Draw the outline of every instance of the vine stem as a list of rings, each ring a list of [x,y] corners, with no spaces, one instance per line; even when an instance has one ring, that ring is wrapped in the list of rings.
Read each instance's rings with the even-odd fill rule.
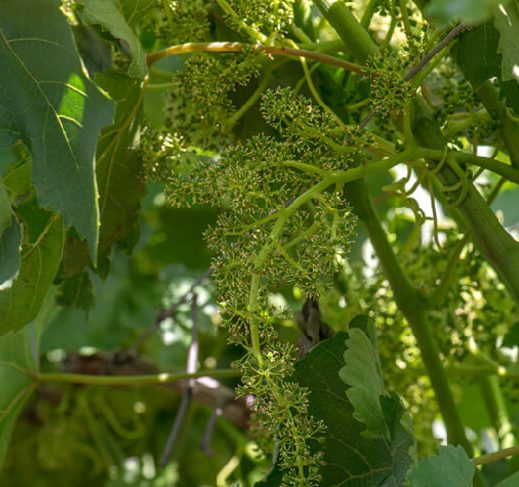
[[[233,53],[254,52],[263,53],[271,55],[311,59],[326,64],[338,66],[346,70],[360,74],[364,74],[362,66],[342,59],[319,52],[311,51],[304,49],[275,46],[269,46],[261,44],[250,44],[238,42],[211,42],[205,43],[202,42],[198,43],[187,43],[171,46],[162,50],[152,53],[147,56],[147,62],[149,66],[162,59],[173,56],[198,52],[223,53]]]
[[[508,448],[502,450],[478,457],[473,460],[476,465],[483,465],[491,463],[511,456],[515,456],[519,455],[519,446],[516,446]]]
[[[469,163],[488,170],[502,176],[509,181],[519,184],[519,169],[510,165],[500,162],[493,158],[477,156],[476,155],[457,151],[448,151],[447,155],[455,159],[460,162]],[[434,159],[439,160],[446,154],[441,150],[432,149],[420,147],[419,150],[421,156],[427,159]]]
[[[165,372],[156,374],[138,375],[113,375],[109,376],[80,374],[74,373],[36,373],[32,371],[26,370],[25,373],[39,382],[71,383],[87,385],[109,386],[126,385],[130,386],[139,385],[163,384],[183,380],[194,379],[204,377],[211,377],[217,379],[240,377],[239,371],[234,369],[216,369],[214,370],[203,370],[192,373],[171,373]]]

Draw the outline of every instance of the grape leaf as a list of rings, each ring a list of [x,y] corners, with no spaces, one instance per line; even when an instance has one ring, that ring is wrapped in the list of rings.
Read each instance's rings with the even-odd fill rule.
[[[363,435],[369,438],[389,438],[389,431],[385,419],[380,400],[380,396],[388,396],[383,381],[380,360],[375,340],[374,323],[368,318],[359,315],[350,325],[349,336],[346,344],[347,348],[344,354],[345,366],[340,369],[339,376],[350,388],[345,392],[355,410],[353,417],[367,426]],[[366,328],[366,333],[360,328],[361,322]]]
[[[112,243],[128,237],[131,233],[136,234],[139,221],[138,215],[140,200],[144,190],[144,180],[142,174],[142,161],[137,152],[131,149],[134,136],[139,125],[142,100],[142,92],[141,83],[137,80],[116,72],[105,72],[96,76],[96,80],[101,87],[110,94],[117,103],[116,113],[113,125],[104,129],[98,143],[96,171],[100,197],[100,218],[101,222],[99,250],[101,255],[109,249]]]
[[[0,337],[0,382],[2,386],[0,390],[0,471],[2,465],[16,418],[36,385],[35,381],[23,371],[27,370],[38,371],[39,343],[40,335],[44,325],[55,310],[54,293],[49,292],[38,315],[31,325],[18,333],[8,336]]]
[[[486,23],[460,35],[456,50],[456,60],[467,80],[473,84],[476,89],[485,81],[495,76],[499,76],[501,62],[501,58],[497,52],[499,37],[499,33],[491,23]]]
[[[448,445],[447,447],[441,445],[438,456],[432,456],[421,459],[413,468],[410,473],[411,487],[471,487],[473,478],[475,471],[475,466],[464,450],[461,446]]]
[[[502,54],[501,73],[501,80],[506,81],[519,79],[519,39],[518,35],[519,27],[519,9],[515,0],[514,1],[504,2],[500,3],[499,7],[496,11],[494,18],[494,24],[500,35],[499,39],[499,43],[497,51]]]
[[[53,209],[61,214],[66,224],[76,227],[80,235],[88,240],[91,255],[95,260],[98,237],[98,218],[97,195],[94,174],[94,157],[96,140],[101,128],[111,121],[113,112],[111,103],[91,82],[84,74],[69,26],[60,11],[58,0],[3,0],[0,21],[0,110],[0,146],[9,146],[20,140],[25,144],[32,156],[32,179],[37,191],[40,204]]]
[[[123,41],[128,45],[132,58],[128,72],[130,76],[143,79],[147,72],[147,66],[144,51],[139,40],[127,22],[123,13],[118,7],[114,0],[79,0],[79,3],[84,6],[83,15],[83,21],[92,24],[97,24],[111,33],[114,37]],[[139,7],[140,1],[135,2],[126,2],[133,13],[140,11]],[[134,8],[131,8],[133,4]]]
[[[412,462],[414,443],[414,437],[407,423],[407,416],[399,399],[394,395],[385,398],[384,406],[389,438],[377,439],[367,438],[363,435],[364,425],[355,419],[353,405],[349,402],[346,392],[348,387],[339,376],[339,371],[343,366],[347,334],[339,333],[334,337],[322,342],[297,364],[294,379],[302,385],[310,390],[309,405],[309,413],[317,419],[323,420],[326,426],[326,433],[323,443],[315,444],[312,447],[323,452],[323,465],[321,469],[321,486],[347,485],[349,487],[362,487],[368,485],[380,485],[398,487],[404,484],[408,469]],[[265,481],[257,485],[263,487],[276,487],[280,485],[282,474],[277,466]]]
[[[61,260],[64,236],[63,223],[61,217],[55,216],[50,219],[46,228],[34,244],[24,246],[22,250],[22,258],[20,271],[13,284],[10,288],[0,291],[0,336],[8,333],[17,331],[29,323],[36,317],[56,274]]]

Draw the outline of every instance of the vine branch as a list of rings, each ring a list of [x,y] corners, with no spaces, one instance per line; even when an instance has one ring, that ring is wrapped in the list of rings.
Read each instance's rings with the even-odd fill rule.
[[[162,59],[173,56],[198,52],[223,53],[238,53],[249,52],[264,53],[274,56],[284,56],[311,59],[326,64],[338,66],[348,71],[354,72],[358,74],[364,74],[362,66],[342,59],[319,52],[303,49],[275,46],[268,46],[260,44],[249,44],[238,42],[209,42],[207,43],[187,43],[172,46],[156,52],[152,53],[147,56],[147,62],[149,66]]]

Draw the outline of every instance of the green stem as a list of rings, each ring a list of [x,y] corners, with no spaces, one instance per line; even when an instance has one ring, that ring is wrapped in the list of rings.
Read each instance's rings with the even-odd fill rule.
[[[477,156],[476,155],[457,151],[448,151],[448,156],[453,158],[461,162],[478,166],[500,175],[506,179],[519,185],[519,168],[516,168],[498,161],[492,158]],[[421,156],[425,158],[440,160],[445,154],[442,150],[438,150],[423,148],[419,148],[418,150]]]
[[[105,386],[128,385],[132,386],[136,385],[163,384],[192,378],[209,377],[219,379],[237,377],[240,375],[239,371],[234,369],[217,369],[213,370],[203,370],[192,373],[163,373],[144,375],[114,375],[110,376],[79,374],[73,373],[35,373],[31,371],[26,371],[27,375],[32,377],[39,382],[55,382]]]
[[[506,108],[500,100],[497,91],[490,81],[485,81],[476,91],[476,93],[489,113],[492,118],[497,119],[500,123],[500,132],[507,148],[510,156],[512,166],[519,168],[519,124],[510,117]]]
[[[406,0],[399,0],[399,6],[400,10],[405,33],[408,40],[412,39],[412,32],[406,5]]]
[[[266,36],[260,32],[254,29],[241,19],[236,13],[229,3],[225,0],[216,0],[221,9],[245,32],[254,40],[258,42],[262,43],[266,41]]]
[[[467,193],[452,212],[459,214],[467,230],[472,232],[473,239],[485,258],[496,271],[502,281],[508,289],[512,298],[519,304],[519,245],[500,223],[489,205],[474,186],[472,182],[461,171],[455,171],[453,165],[445,164],[438,171],[439,178],[444,187],[452,186],[462,181],[462,186],[459,195]],[[417,142],[425,148],[443,152],[445,145],[444,139],[427,107],[417,103],[415,107],[415,117],[413,131]],[[455,158],[459,158],[459,153],[455,153]],[[428,153],[422,152],[425,158]],[[470,155],[470,160],[476,156]],[[500,167],[501,172],[504,167]]]
[[[357,20],[351,11],[342,0],[314,0],[315,4],[323,14],[326,19],[335,30],[343,41],[347,49],[363,62],[369,57],[377,53],[378,48],[367,31]]]
[[[268,70],[264,75],[261,80],[261,81],[256,89],[245,103],[243,103],[237,111],[233,113],[230,119],[230,126],[234,126],[237,122],[258,100],[262,94],[268,86],[271,78],[272,71]]]
[[[457,119],[451,118],[447,123],[447,125],[444,131],[445,136],[448,140],[458,133],[477,125],[486,123],[490,121],[491,119],[486,110],[482,109],[472,113],[468,114],[461,119]]]
[[[370,0],[364,11],[360,22],[363,27],[367,30],[370,24],[376,8],[379,2],[379,0]]]
[[[481,390],[491,422],[496,430],[498,440],[501,447],[510,447],[513,441],[512,428],[507,409],[499,385],[499,380],[497,376],[493,375],[485,375],[480,378],[480,384]]]

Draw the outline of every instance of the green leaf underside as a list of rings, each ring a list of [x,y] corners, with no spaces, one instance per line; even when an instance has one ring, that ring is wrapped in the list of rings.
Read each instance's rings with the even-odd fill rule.
[[[0,86],[0,146],[8,146],[20,140],[26,145],[32,157],[32,180],[36,188],[40,205],[56,210],[62,215],[66,225],[74,226],[89,245],[91,255],[95,260],[98,238],[98,218],[97,195],[94,173],[94,158],[96,141],[102,127],[110,123],[113,113],[112,103],[98,90],[84,74],[67,21],[59,9],[59,2],[52,0],[3,0],[0,21]]]
[[[138,156],[137,151],[131,151],[132,142],[139,124],[142,98],[142,90],[140,81],[115,72],[107,72],[96,76],[96,80],[101,87],[110,94],[117,103],[117,107],[114,124],[104,129],[98,143],[96,170],[100,199],[100,219],[101,223],[99,252],[102,254],[108,250],[111,244],[128,236],[132,231],[137,232],[135,228],[138,223],[138,212],[144,188],[144,181],[142,175],[142,161]]]
[[[499,43],[497,51],[502,55],[501,74],[501,80],[506,81],[519,79],[519,9],[515,0],[501,3],[496,11],[494,18],[494,24],[499,33]]]
[[[20,271],[12,286],[0,292],[0,335],[18,331],[33,320],[37,315],[41,306],[58,270],[61,259],[64,239],[64,232],[62,219],[55,216],[50,221],[43,233],[34,244],[26,246],[22,251],[22,259]]]
[[[142,79],[147,74],[147,66],[144,52],[139,40],[128,24],[123,13],[118,8],[116,4],[113,0],[79,0],[84,7],[83,14],[83,20],[88,23],[97,24],[111,33],[114,37],[127,43],[132,56],[132,60],[128,71],[130,76]],[[130,5],[127,8],[135,13],[140,11],[138,7],[140,2],[137,2],[133,10]],[[125,2],[126,4],[134,4],[135,2]]]
[[[365,426],[354,418],[354,410],[346,394],[347,387],[339,376],[339,371],[344,365],[345,342],[347,337],[344,333],[338,333],[334,338],[324,341],[312,350],[307,357],[297,364],[294,379],[302,385],[310,389],[309,414],[324,421],[327,429],[323,443],[313,445],[315,449],[323,451],[323,461],[321,486],[334,486],[359,487],[369,485],[379,485],[399,487],[404,484],[408,469],[412,461],[409,452],[414,444],[414,437],[400,424],[404,411],[397,397],[388,398],[385,407],[390,422],[389,426],[392,440],[366,438],[363,434]],[[280,485],[281,475],[277,467],[267,479],[258,485],[265,487],[272,487]]]
[[[354,418],[367,426],[363,436],[371,438],[389,438],[389,431],[385,423],[385,419],[380,400],[380,396],[388,396],[383,381],[380,360],[376,346],[360,328],[350,328],[349,337],[346,343],[347,348],[344,354],[344,361],[346,365],[340,369],[339,375],[344,382],[351,387],[345,392],[354,408]],[[368,326],[373,324],[369,322]]]
[[[435,456],[423,458],[412,470],[410,475],[411,487],[471,487],[475,469],[474,463],[470,459],[462,447],[449,445],[440,447],[439,454]]]

